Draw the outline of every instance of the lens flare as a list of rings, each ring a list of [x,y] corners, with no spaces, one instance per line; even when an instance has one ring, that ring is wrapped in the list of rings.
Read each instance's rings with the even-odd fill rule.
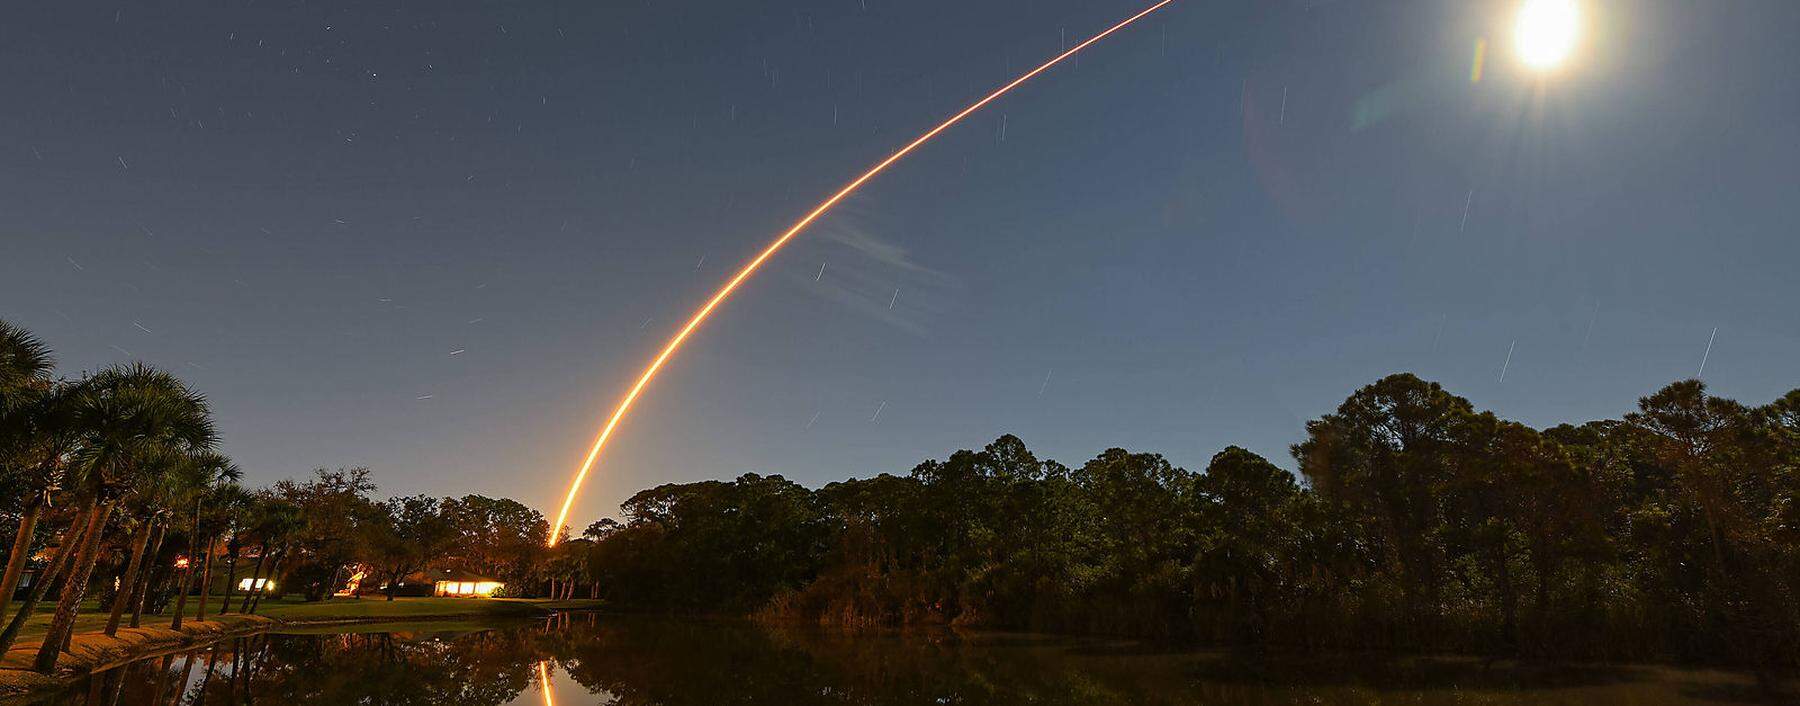
[[[707,301],[665,345],[619,402],[611,416],[601,429],[573,479],[550,532],[548,542],[552,547],[559,541],[562,527],[581,487],[613,432],[649,383],[696,329],[747,279],[788,242],[841,201],[886,169],[941,133],[1010,91],[1084,49],[1175,1],[1162,0],[1072,47],[1007,83],[953,115],[873,166],[845,185],[809,212],[742,267]]]

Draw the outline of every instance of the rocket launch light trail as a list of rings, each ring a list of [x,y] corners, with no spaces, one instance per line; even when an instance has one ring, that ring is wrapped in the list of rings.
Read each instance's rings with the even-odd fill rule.
[[[545,706],[555,706],[552,686],[549,679],[548,666],[548,662],[544,661],[539,661],[537,665],[541,695]]]
[[[611,435],[650,382],[697,328],[732,294],[770,258],[797,235],[836,205],[889,167],[962,120],[1024,83],[1090,46],[1170,4],[1176,0],[1161,0],[1156,3],[1059,54],[1002,86],[948,118],[856,177],[814,208],[738,270],[686,323],[665,345],[619,402],[613,413],[600,431],[572,481],[554,524],[550,528],[549,545],[554,546],[560,538],[561,529],[582,486]]]

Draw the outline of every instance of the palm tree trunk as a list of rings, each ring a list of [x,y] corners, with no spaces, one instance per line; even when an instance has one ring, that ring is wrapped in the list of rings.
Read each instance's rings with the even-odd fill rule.
[[[12,647],[24,625],[29,619],[38,604],[47,593],[50,585],[65,569],[76,552],[75,547],[83,538],[84,527],[77,524],[70,527],[64,534],[64,539],[52,560],[43,573],[34,584],[30,593],[4,631],[0,636],[0,654],[3,654]]]
[[[152,563],[143,570],[133,587],[131,601],[132,614],[129,625],[134,628],[139,627],[147,591],[152,579],[156,574],[156,565]],[[149,561],[154,562],[160,554],[160,549],[164,538],[167,525],[166,521],[155,522],[156,527],[154,538],[151,542],[151,546],[146,555]]]
[[[186,695],[197,653],[190,651],[185,655],[180,679],[174,683],[175,688],[171,700],[171,704],[179,704]]]
[[[18,529],[4,573],[0,578],[0,614],[4,614],[12,599],[22,575],[31,547],[35,526],[44,506],[40,499],[34,499],[21,516]]]
[[[200,579],[199,589],[198,608],[195,620],[199,622],[204,622],[208,595],[210,591],[210,571],[212,567],[214,537],[207,536],[204,547],[205,557]]]
[[[192,561],[190,557],[188,566],[181,569],[179,578],[176,582],[176,603],[170,628],[174,630],[179,630],[183,621],[188,594],[192,591]]]
[[[246,592],[239,606],[239,613],[246,613],[253,595],[259,591],[261,587],[258,583],[264,563],[267,558],[269,550],[268,543],[265,541],[261,543],[257,560],[253,567],[253,572],[250,578],[250,588]]]
[[[154,670],[155,677],[153,683],[154,696],[147,703],[161,706],[164,691],[169,671],[173,663],[174,655],[170,654],[163,656],[159,669]]]
[[[107,702],[108,706],[119,706],[125,684],[125,670],[109,670],[105,676],[108,692]]]
[[[272,562],[268,576],[265,580],[265,586],[272,584],[275,576],[279,575],[279,571],[282,562],[285,558],[286,551],[282,551]],[[260,601],[266,590],[257,592],[251,597],[250,604],[246,612],[254,615],[260,604]]]
[[[343,570],[343,566],[339,564],[334,569],[330,579],[324,586],[319,600],[324,601],[330,600],[335,594],[337,590],[336,585],[339,578]],[[309,588],[307,598],[310,602],[313,588]],[[360,593],[360,584],[357,592]]]
[[[237,520],[234,519],[232,532],[225,541],[226,554],[223,558],[227,569],[227,578],[221,603],[218,614],[223,615],[229,611],[236,587],[236,566],[241,548],[239,544],[239,532],[235,525]]]
[[[200,509],[200,500],[197,496],[195,500],[195,507],[191,531],[188,537],[189,541],[189,548],[187,555],[188,566],[183,568],[177,591],[177,600],[173,619],[171,623],[171,629],[179,630],[183,621],[187,599],[191,586],[190,582],[198,548]]]
[[[115,507],[116,499],[100,505],[97,495],[90,503],[86,533],[66,581],[44,641],[33,663],[34,671],[48,674],[55,670],[62,649],[71,637],[80,602],[84,598],[92,571],[96,562],[98,545],[107,518]]]
[[[230,679],[225,688],[226,694],[226,706],[237,706],[237,684],[244,671],[243,663],[245,656],[245,640],[241,638],[233,641],[233,649]]]
[[[228,576],[225,586],[225,591],[219,611],[220,616],[225,614],[229,609],[232,600],[236,577],[235,575],[237,555],[234,549],[226,557]],[[235,543],[235,535],[232,540],[228,540],[228,546]]]
[[[112,512],[118,508],[118,500],[103,505],[93,535],[84,538],[81,547],[82,551],[91,551],[91,555],[84,564],[89,568],[78,576],[84,593],[91,589],[93,569],[98,566],[100,544],[106,537],[105,532]],[[74,611],[71,615],[70,624],[61,631],[61,636],[57,647],[59,651],[66,653],[71,651],[72,638],[75,631],[75,620],[79,618],[82,597],[73,601]],[[78,552],[71,563],[65,582],[59,588],[59,606],[64,592],[69,590],[68,580],[76,578],[75,570],[83,565],[82,559],[83,554]]]
[[[129,604],[136,585],[150,537],[152,521],[146,520],[139,528],[131,540],[132,553],[129,559],[125,572],[120,580],[121,590],[117,591],[104,632],[108,636],[116,635],[125,607]]]
[[[268,574],[265,578],[265,591],[261,591],[253,595],[249,606],[246,612],[254,615],[259,608],[262,597],[267,592],[266,587],[275,583],[275,577],[280,575],[279,571],[285,558],[285,551],[279,551],[272,561]]]
[[[195,692],[203,698],[206,692],[216,666],[219,651],[224,647],[224,643],[220,642],[214,644],[208,655],[206,670]]]

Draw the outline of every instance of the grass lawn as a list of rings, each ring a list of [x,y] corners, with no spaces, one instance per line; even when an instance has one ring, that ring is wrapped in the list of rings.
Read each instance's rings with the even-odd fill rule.
[[[42,601],[22,628],[18,639],[20,643],[36,641],[40,640],[46,632],[56,605],[54,601]],[[74,628],[75,632],[98,632],[103,630],[108,617],[110,605],[102,607],[93,598],[82,602]],[[5,616],[1,620],[10,621],[20,604],[18,600],[9,605]],[[166,625],[171,617],[165,615],[159,622],[152,620],[150,615],[140,621],[145,624],[159,624]],[[121,619],[122,624],[129,624],[129,614]]]
[[[336,598],[309,604],[296,597],[264,601],[258,606],[257,614],[286,621],[366,620],[391,618],[401,620],[450,616],[502,617],[530,617],[542,615],[551,610],[573,610],[598,608],[601,602],[588,600],[502,599],[402,597],[390,602],[380,596],[366,596],[359,599]],[[84,601],[77,617],[75,632],[100,632],[104,627],[110,606],[102,607],[92,599]],[[55,605],[52,600],[41,603],[21,631],[20,643],[40,640],[47,630]],[[157,615],[145,614],[140,622],[145,626],[167,627],[173,614]],[[214,595],[208,601],[207,619],[216,618],[221,596]],[[198,596],[189,596],[187,621],[192,621]],[[232,603],[234,611],[242,595],[238,593]],[[129,623],[128,614],[122,622]]]
[[[307,603],[297,600],[285,600],[263,603],[257,613],[282,620],[373,619],[384,618],[405,619],[438,616],[532,617],[545,614],[548,610],[591,608],[598,607],[599,601],[559,601],[523,599],[424,597],[401,597],[391,601],[379,596],[366,596],[359,599],[336,598],[326,601]]]

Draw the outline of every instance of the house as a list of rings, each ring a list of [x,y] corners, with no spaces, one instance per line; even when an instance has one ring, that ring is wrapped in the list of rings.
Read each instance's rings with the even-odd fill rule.
[[[427,572],[433,582],[433,596],[448,597],[490,597],[497,591],[503,588],[504,584],[496,579],[469,572],[446,569]]]
[[[353,574],[349,578],[341,589],[334,591],[333,595],[336,597],[354,597],[360,595],[361,585],[362,581],[367,577],[367,570],[361,567],[356,567]]]
[[[268,578],[256,578],[244,577],[238,583],[237,590],[244,592],[265,591],[273,593],[275,587],[275,582]]]

